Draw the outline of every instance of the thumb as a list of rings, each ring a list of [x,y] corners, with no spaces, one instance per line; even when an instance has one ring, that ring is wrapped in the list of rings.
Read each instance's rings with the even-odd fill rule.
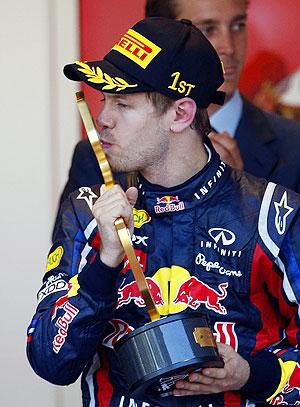
[[[132,205],[130,206],[134,206],[137,200],[138,195],[138,191],[136,187],[129,187],[125,193],[129,202]]]

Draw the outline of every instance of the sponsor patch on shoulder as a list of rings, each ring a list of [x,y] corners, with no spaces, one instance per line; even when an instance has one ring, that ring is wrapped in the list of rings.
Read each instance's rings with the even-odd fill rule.
[[[62,246],[58,246],[54,251],[49,254],[47,261],[46,269],[46,273],[51,270],[56,268],[59,265],[63,255],[64,251],[63,247]]]

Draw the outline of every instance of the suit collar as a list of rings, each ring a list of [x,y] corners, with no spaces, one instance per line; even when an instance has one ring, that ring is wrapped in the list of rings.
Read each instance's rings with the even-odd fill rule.
[[[279,158],[277,151],[277,142],[275,134],[271,128],[265,112],[255,106],[243,97],[243,113],[238,127],[235,136],[244,161],[244,169],[254,175],[261,177],[268,178],[275,166]]]
[[[221,133],[227,131],[233,138],[235,134],[242,115],[243,105],[243,101],[241,96],[238,90],[236,90],[231,98],[226,103],[210,116],[210,121],[212,126],[217,132]]]

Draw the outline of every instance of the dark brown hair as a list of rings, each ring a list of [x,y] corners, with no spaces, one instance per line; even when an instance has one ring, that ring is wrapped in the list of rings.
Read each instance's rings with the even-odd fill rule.
[[[197,108],[196,112],[195,117],[190,127],[198,132],[201,136],[204,142],[211,129],[208,115],[206,109],[201,108]],[[174,102],[174,100],[160,93],[156,92],[147,92],[146,94],[147,98],[151,101],[154,106],[159,114],[164,114],[168,109]]]
[[[146,0],[145,9],[145,16],[148,17],[164,17],[174,19],[176,19],[178,14],[177,11],[178,4],[178,0],[151,0]],[[250,0],[245,0],[247,7],[249,4]],[[180,1],[185,1],[183,0],[179,0]]]
[[[148,0],[146,1],[145,10],[145,16],[148,17],[164,17],[174,19],[176,18],[176,0]]]

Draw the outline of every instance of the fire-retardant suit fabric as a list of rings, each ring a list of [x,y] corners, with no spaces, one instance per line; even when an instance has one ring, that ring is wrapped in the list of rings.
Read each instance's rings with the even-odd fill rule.
[[[122,407],[175,406],[208,407],[276,405],[298,405],[300,398],[300,356],[298,347],[300,330],[299,313],[300,289],[299,267],[300,263],[300,195],[285,188],[231,169],[223,163],[211,147],[209,161],[201,171],[185,183],[173,188],[166,188],[148,183],[142,176],[138,177],[139,198],[133,211],[135,227],[132,239],[136,254],[144,272],[157,308],[161,316],[185,312],[203,312],[207,314],[216,340],[230,345],[248,361],[251,369],[250,379],[240,391],[206,395],[175,397],[144,396],[142,400],[135,400],[127,390],[125,375],[120,366],[113,348],[119,337],[151,321],[127,259],[117,268],[109,268],[101,262],[99,255],[101,236],[90,209],[99,195],[100,186],[83,187],[71,194],[64,204],[60,223],[55,232],[54,243],[49,254],[42,286],[38,293],[38,306],[28,330],[27,354],[31,365],[38,375],[55,384],[66,385],[72,383],[82,374],[83,406],[115,406]]]

